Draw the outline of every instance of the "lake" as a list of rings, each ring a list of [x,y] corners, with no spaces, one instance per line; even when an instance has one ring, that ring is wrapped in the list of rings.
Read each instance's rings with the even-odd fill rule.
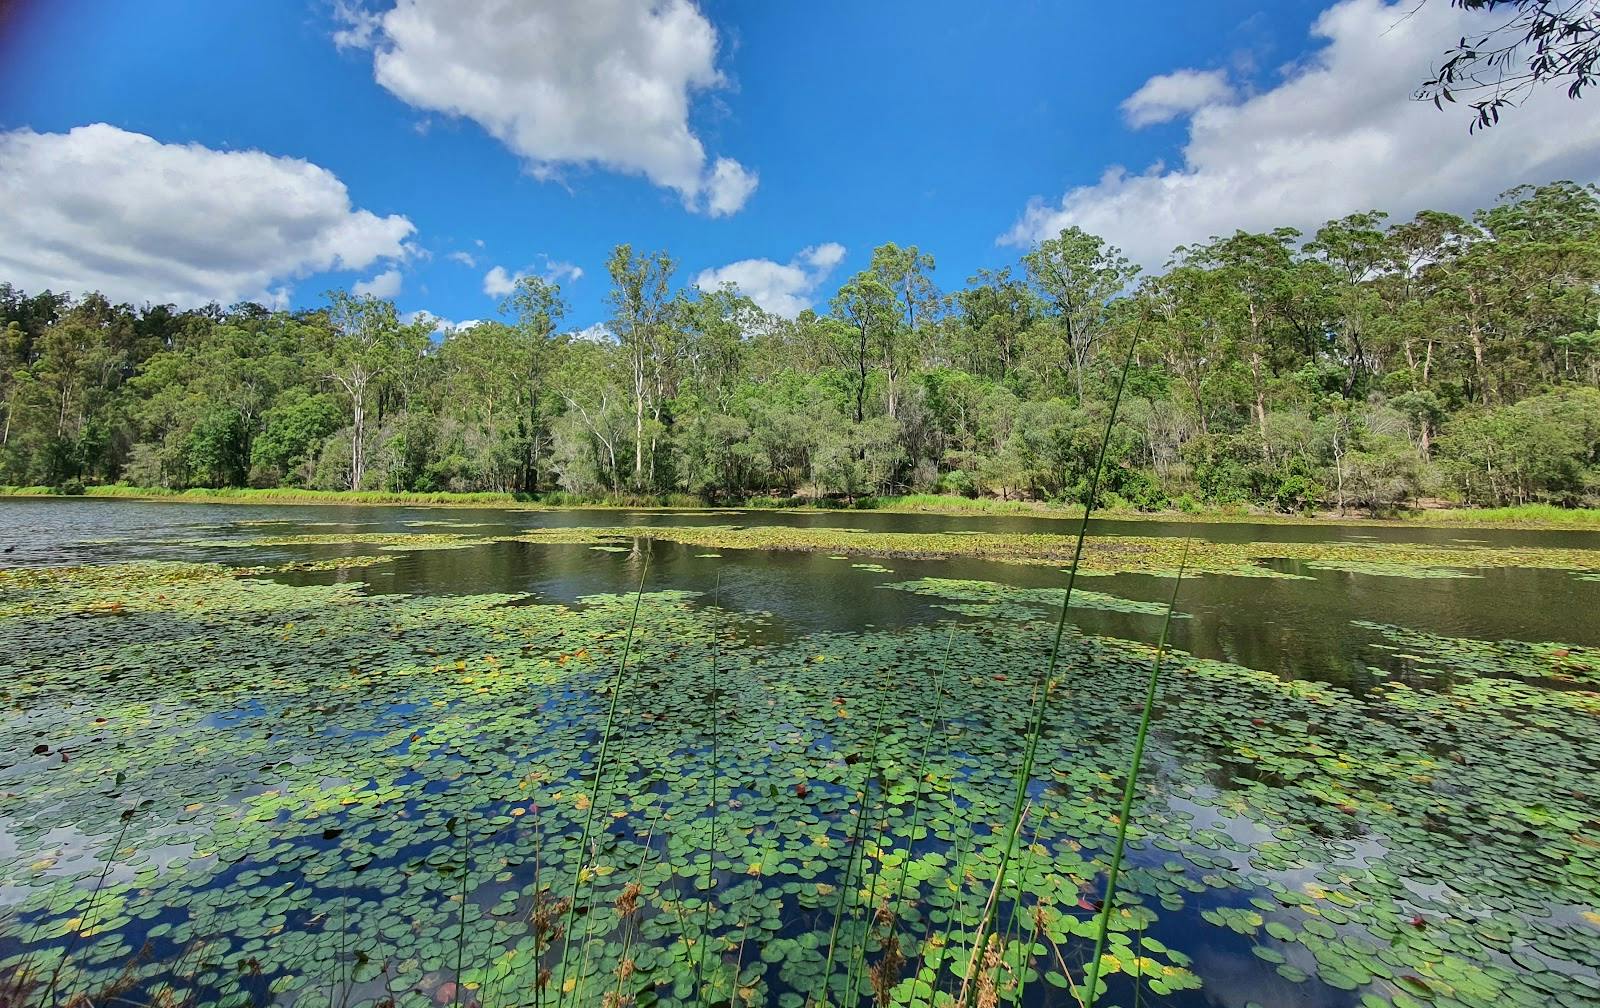
[[[17,1003],[56,1001],[341,1005],[950,1003],[969,973],[971,1002],[1076,1005],[1104,916],[1101,1005],[1600,1005],[1600,532],[1096,520],[1048,693],[1039,704],[1066,576],[1045,536],[1075,536],[1070,519],[828,513],[558,511],[12,499],[0,510],[0,987]],[[1174,587],[1178,588],[1117,891],[1101,914],[1133,739]],[[1040,718],[1016,844],[1006,849],[1034,714]],[[1034,552],[998,560],[1008,536]],[[913,555],[935,541],[960,555]],[[752,540],[807,548],[747,549]]]

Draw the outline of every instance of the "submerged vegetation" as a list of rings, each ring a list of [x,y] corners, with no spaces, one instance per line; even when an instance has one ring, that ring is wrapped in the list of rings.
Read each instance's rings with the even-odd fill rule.
[[[1097,971],[1107,1004],[1130,1004],[1210,983],[1217,966],[1183,952],[1203,943],[1259,965],[1258,997],[1280,1004],[1305,985],[1360,992],[1364,1004],[1501,1006],[1587,1003],[1600,996],[1600,881],[1592,846],[1600,800],[1598,654],[1580,647],[1453,639],[1375,624],[1373,660],[1397,662],[1393,678],[1363,694],[1167,650],[1142,772],[1123,792],[1156,648],[1067,631],[1020,831],[1011,869],[997,882],[1039,652],[1056,619],[1046,594],[982,582],[922,579],[884,585],[939,601],[927,621],[898,629],[767,637],[768,617],[686,592],[650,588],[561,604],[508,595],[377,596],[313,571],[147,562],[1,571],[0,810],[13,845],[0,855],[9,919],[0,939],[0,981],[10,990],[188,1003],[465,1005],[952,1004],[969,975],[973,1002],[1072,1003]],[[1102,892],[1124,830],[1120,883]],[[644,553],[609,559],[644,577]],[[1104,955],[1090,961],[1103,922]]]
[[[1288,228],[1224,236],[1176,250],[1164,272],[1144,274],[1104,240],[1073,228],[1037,245],[1012,266],[938,284],[932,254],[888,243],[824,305],[779,318],[734,288],[675,287],[672,257],[619,246],[608,263],[611,316],[582,336],[565,330],[567,306],[555,283],[522,277],[495,320],[444,330],[431,317],[404,318],[391,302],[333,292],[325,308],[281,312],[250,303],[185,311],[0,286],[0,483],[75,491],[117,483],[162,489],[462,493],[572,501],[770,503],[931,494],[982,501],[1083,503],[1123,353],[1142,317],[1124,404],[1116,415],[1098,507],[1190,510],[1244,505],[1286,513],[1327,510],[1387,513],[1433,496],[1469,506],[1595,505],[1600,497],[1600,196],[1591,185],[1521,187],[1469,219],[1427,210],[1404,222],[1370,211],[1331,221],[1308,236]]]

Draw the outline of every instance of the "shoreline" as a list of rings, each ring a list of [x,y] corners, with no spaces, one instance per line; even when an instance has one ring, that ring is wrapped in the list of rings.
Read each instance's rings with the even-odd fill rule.
[[[61,494],[48,487],[0,487],[0,499],[65,499],[162,503],[461,508],[519,511],[640,511],[733,513],[751,511],[788,514],[865,513],[1049,519],[1076,523],[1081,514],[1080,507],[921,495],[908,498],[880,498],[876,506],[859,508],[808,506],[760,507],[733,505],[592,502],[559,504],[520,499],[508,493],[398,492],[249,489],[165,491],[159,489],[113,486],[87,488],[83,494]],[[1191,512],[1176,510],[1153,511],[1097,510],[1091,518],[1104,521],[1420,528],[1496,528],[1535,531],[1600,531],[1600,508],[1563,509],[1544,504],[1517,507],[1424,509],[1399,516],[1373,517],[1350,513],[1287,514],[1220,507]]]

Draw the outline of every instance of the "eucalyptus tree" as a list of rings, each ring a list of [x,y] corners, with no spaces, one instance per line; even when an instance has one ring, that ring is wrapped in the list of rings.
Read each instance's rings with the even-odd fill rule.
[[[677,265],[664,250],[636,256],[630,244],[616,245],[606,266],[613,285],[608,300],[613,312],[611,327],[628,365],[635,422],[633,480],[634,489],[646,489],[652,481],[660,420],[679,345],[671,317],[674,303],[670,295],[670,282]],[[647,443],[646,430],[647,412],[653,421]],[[647,456],[651,465],[649,476],[646,471]]]
[[[568,339],[557,330],[570,311],[558,283],[536,276],[525,276],[518,280],[512,292],[501,305],[500,312],[511,317],[514,331],[512,370],[518,379],[513,399],[517,417],[514,451],[520,466],[519,487],[526,492],[536,492],[539,485],[538,459],[549,443],[549,418],[560,409],[560,399],[551,386],[550,376]]]
[[[369,407],[378,382],[420,359],[432,333],[432,320],[422,319],[403,325],[392,302],[369,296],[357,296],[336,289],[327,294],[330,304],[326,314],[326,336],[315,361],[321,374],[341,390],[349,404],[351,418],[349,487],[359,489],[368,468]]]
[[[1494,126],[1505,110],[1518,104],[1537,88],[1553,84],[1563,85],[1569,98],[1578,99],[1594,82],[1600,62],[1600,3],[1595,0],[1448,0],[1451,6],[1486,16],[1471,32],[1453,41],[1433,76],[1421,84],[1414,97],[1443,109],[1445,102],[1455,104],[1459,97],[1481,96],[1467,104],[1473,113],[1471,130]]]
[[[866,420],[866,398],[873,357],[883,359],[891,355],[900,321],[900,309],[894,292],[875,271],[869,270],[855,275],[841,287],[831,302],[831,312],[839,324],[823,326],[837,357],[848,364],[854,375],[855,408],[854,423],[860,425]],[[892,381],[885,408],[893,416],[894,392]]]
[[[1116,247],[1074,226],[1043,242],[1022,257],[1027,276],[1047,306],[1048,316],[1058,329],[1035,343],[1035,353],[1059,341],[1059,353],[1048,353],[1047,358],[1071,369],[1079,401],[1086,397],[1086,373],[1097,346],[1107,329],[1111,302],[1128,288],[1140,271]]]
[[[1377,210],[1348,215],[1327,223],[1305,244],[1305,252],[1333,272],[1333,281],[1328,287],[1349,377],[1345,395],[1358,396],[1365,392],[1371,375],[1377,366],[1365,343],[1367,322],[1376,314],[1373,310],[1373,281],[1379,277],[1391,256],[1389,239],[1382,224],[1388,215]]]
[[[1300,282],[1306,270],[1295,258],[1295,245],[1301,234],[1293,229],[1281,228],[1269,233],[1237,232],[1230,237],[1178,250],[1183,260],[1206,271],[1208,297],[1205,302],[1206,323],[1220,356],[1242,367],[1248,376],[1249,408],[1257,428],[1262,458],[1271,460],[1273,453],[1268,428],[1268,399],[1276,390],[1276,378],[1292,357],[1293,328],[1290,323],[1296,299],[1308,296]]]
[[[1037,319],[1040,310],[1037,296],[1025,282],[1013,277],[1010,267],[994,271],[981,269],[968,279],[967,286],[952,295],[959,346],[959,358],[968,372],[1004,381],[1014,368],[1025,334]]]
[[[902,324],[878,326],[876,332],[886,383],[886,413],[891,419],[898,418],[905,375],[916,364],[915,355],[924,343],[927,329],[940,302],[940,296],[929,275],[935,268],[934,258],[913,245],[902,248],[893,242],[875,247],[867,272],[889,292]]]

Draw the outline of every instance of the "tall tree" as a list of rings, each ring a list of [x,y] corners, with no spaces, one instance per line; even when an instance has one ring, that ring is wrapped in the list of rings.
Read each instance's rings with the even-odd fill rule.
[[[1085,374],[1096,347],[1107,327],[1110,302],[1127,288],[1140,271],[1115,247],[1075,226],[1063,230],[1057,237],[1045,240],[1022,258],[1028,276],[1048,306],[1051,317],[1060,328],[1066,364],[1071,368],[1079,401],[1086,397]]]
[[[328,292],[327,337],[318,359],[319,371],[343,392],[351,408],[351,457],[349,469],[349,488],[360,489],[368,466],[369,408],[376,383],[400,367],[420,358],[431,331],[431,323],[425,319],[403,326],[392,302],[336,290]]]
[[[647,489],[646,466],[647,450],[653,473],[655,445],[659,432],[652,426],[647,447],[646,422],[647,410],[658,425],[663,405],[662,391],[669,380],[675,340],[671,331],[669,283],[677,265],[664,250],[637,256],[629,243],[616,246],[606,266],[613,285],[608,301],[613,311],[612,330],[626,357],[630,373],[635,423],[633,481],[635,489]]]
[[[892,295],[901,324],[878,327],[878,341],[883,363],[886,385],[886,413],[892,419],[898,418],[902,388],[911,357],[939,301],[939,294],[928,274],[936,268],[933,257],[920,251],[915,245],[902,248],[894,243],[887,243],[874,249],[868,272]]]

